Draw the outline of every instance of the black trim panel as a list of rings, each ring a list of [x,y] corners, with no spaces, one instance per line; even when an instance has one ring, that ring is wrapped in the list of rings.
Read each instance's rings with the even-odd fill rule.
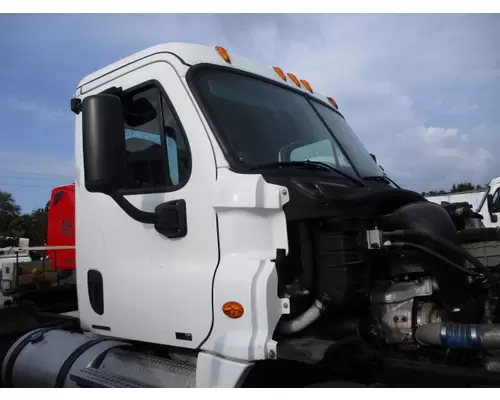
[[[175,334],[177,340],[192,341],[192,334],[189,333],[177,332]]]
[[[93,325],[91,325],[92,328],[98,330],[107,331],[111,331],[111,328],[107,326]]]
[[[89,269],[87,273],[87,286],[88,292],[89,302],[94,312],[99,315],[104,315],[104,300],[103,279],[102,274],[98,271],[93,269]]]

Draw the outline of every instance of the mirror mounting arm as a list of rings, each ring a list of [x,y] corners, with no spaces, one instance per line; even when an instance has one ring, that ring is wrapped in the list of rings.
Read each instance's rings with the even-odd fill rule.
[[[132,204],[122,195],[115,191],[109,194],[109,195],[128,216],[139,222],[147,224],[156,224],[158,217],[156,213],[143,211],[139,209]]]
[[[187,234],[187,225],[186,204],[185,200],[176,200],[160,204],[155,208],[155,212],[148,212],[140,210],[132,204],[122,195],[115,191],[108,194],[128,216],[141,223],[148,224],[153,224],[157,232],[171,239],[185,237]]]

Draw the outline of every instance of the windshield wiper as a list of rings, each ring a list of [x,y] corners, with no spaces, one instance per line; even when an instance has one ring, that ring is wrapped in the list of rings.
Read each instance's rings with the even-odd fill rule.
[[[360,186],[365,187],[364,182],[334,167],[329,164],[318,161],[305,160],[303,161],[290,161],[274,162],[256,165],[250,168],[251,171],[260,169],[273,168],[281,168],[285,167],[299,168],[316,169],[320,169],[336,173],[350,180]]]
[[[398,189],[402,188],[397,184],[394,181],[388,177],[384,175],[385,176],[373,176],[363,177],[364,180],[368,180],[375,181],[384,182],[388,184],[392,184],[391,183],[397,187]]]

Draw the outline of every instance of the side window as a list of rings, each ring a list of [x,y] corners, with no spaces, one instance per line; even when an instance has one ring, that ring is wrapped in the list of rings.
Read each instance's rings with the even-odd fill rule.
[[[191,158],[186,138],[173,110],[162,91],[157,86],[149,86],[127,92],[121,96],[124,112],[127,159],[127,184],[124,192],[161,191],[171,191],[186,183],[189,178]]]
[[[500,212],[500,189],[497,189],[493,196],[492,201],[492,211],[493,213],[497,213]]]

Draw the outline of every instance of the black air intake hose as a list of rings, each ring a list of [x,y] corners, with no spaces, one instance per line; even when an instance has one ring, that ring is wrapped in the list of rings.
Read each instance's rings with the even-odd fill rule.
[[[437,238],[425,233],[415,231],[403,230],[401,231],[385,232],[384,235],[387,238],[396,238],[400,240],[409,239],[408,244],[412,245],[415,239],[423,237],[437,244],[438,246],[443,247],[456,254],[463,260],[467,260],[489,280],[492,288],[498,296],[500,293],[500,284],[497,279],[490,270],[477,259],[465,250],[459,246],[444,239]],[[474,275],[478,275],[472,271],[467,274]]]
[[[419,238],[412,240],[448,258],[455,263],[465,267],[464,257],[437,243],[431,237],[440,238],[459,246],[459,240],[455,226],[451,218],[444,208],[439,205],[429,202],[416,202],[403,206],[391,214],[384,216],[381,221],[381,230],[408,230],[424,234]],[[465,273],[457,269],[452,269],[447,265],[434,258],[430,258],[429,263],[440,289],[445,309],[458,320],[472,302],[472,297]]]
[[[500,231],[498,227],[493,228],[480,228],[466,229],[462,231],[458,232],[459,239],[462,244],[471,243],[483,242],[490,241],[500,241]]]

